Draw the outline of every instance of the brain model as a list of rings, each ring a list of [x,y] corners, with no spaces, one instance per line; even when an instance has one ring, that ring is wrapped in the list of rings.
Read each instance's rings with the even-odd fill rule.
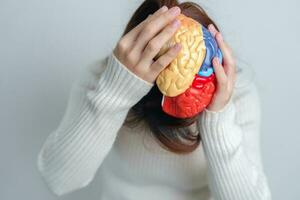
[[[181,43],[182,47],[176,58],[165,68],[160,73],[156,80],[156,84],[163,95],[163,97],[161,105],[164,112],[172,116],[179,118],[187,118],[195,116],[203,110],[210,102],[215,91],[216,83],[215,77],[212,65],[212,60],[216,55],[222,63],[222,54],[214,38],[206,28],[198,22],[193,19],[182,14],[178,15],[181,25],[170,40],[164,44],[157,56],[158,57],[165,53],[168,49],[176,43]]]

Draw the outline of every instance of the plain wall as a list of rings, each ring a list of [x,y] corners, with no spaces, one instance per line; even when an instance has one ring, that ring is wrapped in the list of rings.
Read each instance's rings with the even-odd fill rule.
[[[0,0],[0,141],[0,200],[14,200],[21,199],[42,200],[58,199],[46,187],[36,169],[36,157],[45,139],[58,125],[65,110],[72,82],[78,77],[81,69],[111,51],[119,38],[131,14],[142,1],[134,0],[119,0],[109,1],[91,0],[87,1],[57,0],[48,1],[30,0],[25,1],[9,0]],[[203,6],[220,27],[227,41],[235,51],[237,56],[245,61],[254,68],[256,78],[261,95],[263,112],[262,135],[262,153],[265,170],[269,180],[274,200],[300,200],[299,179],[300,159],[299,161],[300,143],[299,108],[300,100],[299,77],[300,71],[299,65],[300,61],[299,51],[300,19],[299,13],[300,3],[296,0],[279,1],[265,0],[254,0],[250,1],[230,0],[224,1],[218,0],[204,1],[196,1]],[[61,198],[77,200],[82,199],[97,199],[97,178],[88,187]]]

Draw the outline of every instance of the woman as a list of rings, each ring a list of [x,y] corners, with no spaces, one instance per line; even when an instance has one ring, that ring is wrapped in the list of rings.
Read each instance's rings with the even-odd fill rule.
[[[192,2],[179,4],[176,0],[146,0],[136,11],[129,22],[121,38],[110,55],[99,64],[91,66],[82,79],[74,84],[64,118],[56,130],[49,135],[38,156],[38,169],[51,190],[57,195],[62,195],[87,186],[94,178],[98,170],[101,184],[99,199],[170,199],[174,200],[178,199],[255,200],[270,200],[271,196],[266,177],[262,165],[259,148],[260,111],[258,93],[253,82],[247,82],[242,75],[243,70],[236,74],[236,63],[230,48],[223,39],[215,24],[200,6]],[[217,90],[209,106],[196,117],[188,119],[175,119],[163,113],[160,105],[162,96],[155,84],[155,80],[161,70],[173,60],[181,49],[180,45],[176,45],[157,59],[153,60],[164,43],[170,39],[180,24],[175,18],[181,13],[193,18],[208,28],[216,40],[223,54],[223,64],[214,57],[213,65],[217,81]]]

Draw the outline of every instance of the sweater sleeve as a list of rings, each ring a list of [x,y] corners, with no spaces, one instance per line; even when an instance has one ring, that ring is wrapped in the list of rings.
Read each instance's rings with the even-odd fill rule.
[[[271,200],[271,195],[266,176],[263,169],[260,151],[260,123],[261,119],[260,102],[258,91],[254,83],[251,83],[242,89],[237,90],[227,105],[219,112],[204,110],[200,116],[198,123],[202,139],[204,151],[208,162],[208,174],[209,186],[212,193],[212,197],[216,200]]]
[[[59,196],[87,186],[93,179],[97,170],[112,147],[118,131],[123,123],[130,108],[142,98],[152,88],[153,84],[142,79],[136,75],[127,68],[111,53],[105,61],[89,68],[85,68],[84,72],[78,80],[73,83],[69,98],[68,104],[63,118],[58,126],[48,137],[42,146],[37,158],[37,167],[45,182],[53,193]]]

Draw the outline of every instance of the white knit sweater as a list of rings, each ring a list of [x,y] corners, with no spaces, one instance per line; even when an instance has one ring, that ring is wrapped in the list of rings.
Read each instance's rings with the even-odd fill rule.
[[[143,80],[129,70],[111,53],[107,58],[85,69],[81,79],[74,83],[64,117],[59,125],[49,136],[43,145],[38,155],[37,165],[38,169],[49,188],[55,195],[62,195],[84,187],[91,183],[97,173],[101,182],[99,186],[99,200],[118,200],[122,199],[135,200],[258,200],[270,200],[271,196],[267,180],[262,165],[260,153],[260,104],[258,92],[253,82],[243,87],[235,88],[231,101],[219,112],[204,110],[197,123],[202,139],[197,149],[190,154],[180,155],[168,151],[162,148],[149,133],[150,129],[141,122],[139,126],[134,128],[126,127],[123,123],[130,108],[149,92],[153,84]],[[237,83],[243,81],[238,72]]]

